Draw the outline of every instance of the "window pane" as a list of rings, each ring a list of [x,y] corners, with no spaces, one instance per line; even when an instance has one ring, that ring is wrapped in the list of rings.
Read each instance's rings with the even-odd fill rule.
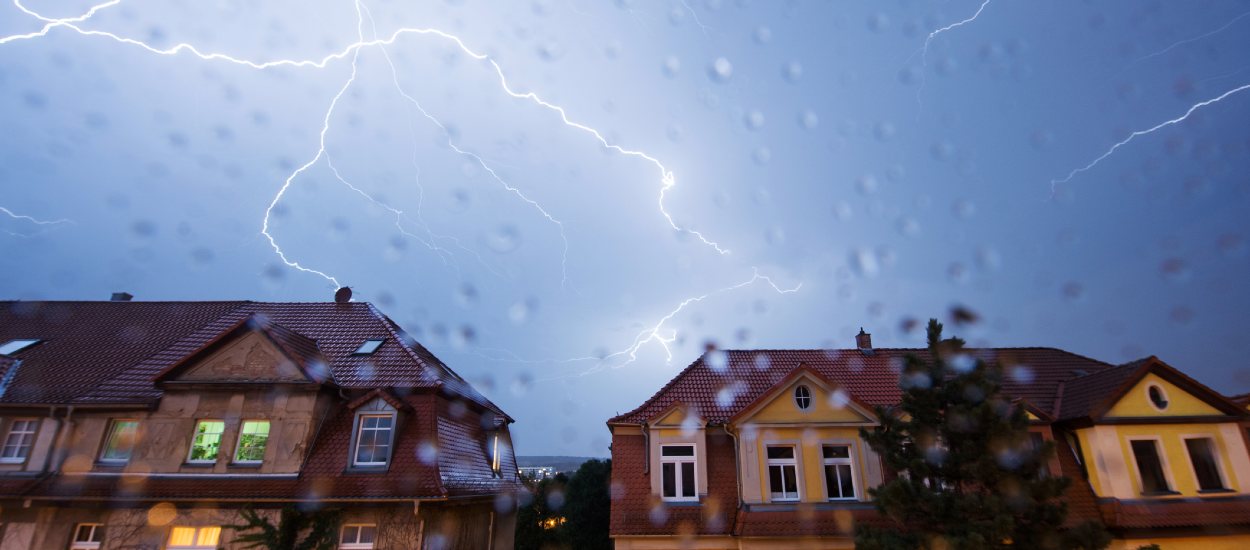
[[[1142,489],[1144,493],[1164,492],[1169,490],[1159,457],[1155,441],[1148,440],[1131,441],[1131,447],[1136,459],[1142,483]]]
[[[849,446],[823,446],[823,458],[838,458],[842,459],[849,458]]]
[[[662,447],[662,456],[694,456],[694,446],[677,446],[667,445]]]
[[[221,529],[220,527],[200,527],[196,543],[197,546],[204,546],[215,547],[218,542]]]
[[[782,493],[784,490],[782,480],[781,466],[774,465],[768,467],[769,475],[770,492],[775,493]]]
[[[195,539],[196,529],[192,527],[174,527],[171,531],[169,542],[169,546],[189,546],[194,544]]]
[[[787,494],[792,496],[797,495],[797,479],[796,468],[790,464],[782,467],[785,485],[785,491]]]
[[[662,496],[667,497],[676,497],[676,463],[664,463],[662,466]]]
[[[854,489],[854,485],[851,466],[844,464],[836,466],[840,482],[843,498],[854,498],[855,494]]]
[[[349,525],[342,528],[340,542],[345,544],[348,543],[352,543],[356,542],[360,528],[359,526],[353,526]]]
[[[189,459],[191,461],[202,461],[211,462],[217,460],[221,437],[224,427],[224,421],[200,421],[197,426]]]
[[[364,525],[359,528],[360,533],[358,541],[361,543],[373,543],[375,538],[376,530],[376,525]]]
[[[794,448],[789,446],[771,446],[767,448],[767,459],[794,459]]]
[[[1199,485],[1200,490],[1215,490],[1225,488],[1221,477],[1214,453],[1212,440],[1208,438],[1200,438],[1196,439],[1186,439],[1185,443],[1191,459]]]
[[[692,462],[681,462],[682,494],[683,497],[695,497],[695,464]]]
[[[235,459],[242,462],[254,462],[263,460],[269,432],[269,421],[245,421],[241,429],[241,433]]]
[[[138,428],[138,421],[127,420],[114,421],[102,458],[106,460],[129,460]]]
[[[76,530],[74,538],[74,542],[91,542],[92,538],[93,524],[79,524]]]
[[[826,488],[828,497],[832,499],[841,498],[842,494],[839,484],[839,478],[836,465],[824,465],[824,471]]]

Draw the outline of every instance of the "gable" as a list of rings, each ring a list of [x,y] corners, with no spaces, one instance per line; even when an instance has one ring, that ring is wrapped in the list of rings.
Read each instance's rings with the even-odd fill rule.
[[[692,426],[700,427],[705,424],[697,414],[690,414],[685,406],[679,404],[674,406],[667,412],[659,416],[652,424],[654,427],[675,427],[688,428]]]
[[[1164,379],[1151,371],[1144,376],[1112,406],[1104,416],[1108,418],[1190,416],[1224,416],[1223,412],[1195,395]],[[1167,406],[1162,411],[1152,403],[1148,393],[1151,386],[1158,386],[1167,400]]]
[[[309,378],[267,338],[257,331],[248,331],[210,354],[191,363],[177,376],[171,379],[176,381],[199,382],[310,382]]]
[[[809,423],[836,423],[859,424],[874,423],[871,413],[853,401],[848,393],[843,390],[828,387],[824,382],[804,374],[774,390],[759,404],[740,419],[739,423],[772,424]],[[811,394],[811,405],[806,409],[799,409],[794,398],[796,388],[801,385],[806,386]]]

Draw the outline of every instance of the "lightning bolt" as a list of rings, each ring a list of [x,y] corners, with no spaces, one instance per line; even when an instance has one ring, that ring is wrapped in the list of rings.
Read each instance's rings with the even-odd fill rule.
[[[0,37],[0,45],[15,41],[42,37],[55,27],[66,26],[86,21],[95,15],[98,11],[118,4],[122,0],[110,0],[92,7],[82,15],[70,18],[54,19],[44,17],[25,8],[19,0],[14,1],[15,6],[22,11],[46,23],[39,31],[28,33]]]
[[[917,102],[923,110],[921,96],[927,80],[927,57],[931,43],[939,34],[950,31],[954,29],[970,23],[976,20],[990,3],[993,0],[985,0],[972,16],[960,21],[953,23],[930,32],[927,36],[921,50],[922,65],[921,82],[917,90]]]
[[[63,224],[70,224],[74,222],[68,219],[46,220],[37,219],[31,216],[16,213],[6,207],[0,206],[0,213],[14,220],[33,224],[39,226],[53,226]],[[12,236],[23,237],[30,237],[38,233],[23,233],[12,231],[5,229],[4,232]]]
[[[1177,124],[1185,120],[1197,110],[1207,106],[1221,101],[1234,94],[1250,89],[1250,84],[1246,84],[1228,91],[1214,98],[1194,104],[1182,115],[1176,118],[1165,121],[1150,128],[1133,132],[1125,138],[1111,146],[1107,151],[1086,165],[1073,170],[1063,178],[1051,180],[1051,193],[1053,198],[1057,184],[1067,183],[1076,176],[1093,168],[1103,160],[1112,155],[1115,151],[1131,142],[1135,138],[1152,133],[1168,126]]]
[[[701,22],[698,15],[694,9],[688,4],[687,0],[680,0],[680,2],[685,9],[690,13],[694,21],[700,28],[706,39],[708,35],[709,27]]]
[[[1219,28],[1197,36],[1179,41],[1172,44],[1167,47],[1136,59],[1119,72],[1121,73],[1127,70],[1133,66],[1150,59],[1161,56],[1181,46],[1201,40],[1218,34],[1232,26],[1245,17],[1250,16],[1250,12],[1245,12],[1232,19]]]

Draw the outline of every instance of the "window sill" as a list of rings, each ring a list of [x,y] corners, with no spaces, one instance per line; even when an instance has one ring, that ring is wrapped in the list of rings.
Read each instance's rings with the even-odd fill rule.
[[[181,467],[192,468],[212,468],[217,465],[215,461],[213,462],[184,462]]]
[[[1219,488],[1217,489],[1209,489],[1197,490],[1198,494],[1229,494],[1237,492],[1233,489],[1227,488]]]
[[[349,466],[344,470],[344,474],[374,474],[387,473],[389,470],[389,465],[383,464],[385,465],[371,465],[367,466],[359,465],[353,465]]]
[[[685,507],[702,506],[701,500],[696,499],[662,499],[662,501],[666,506]]]
[[[235,469],[257,469],[263,466],[263,461],[257,461],[253,462],[249,461],[250,462],[232,462],[228,464],[228,467]]]
[[[97,460],[94,464],[95,469],[111,471],[119,471],[125,468],[129,461],[127,460]]]
[[[0,459],[0,465],[21,465],[25,463],[27,459]]]
[[[1167,496],[1177,496],[1181,494],[1180,492],[1170,490],[1161,491],[1145,492],[1141,493],[1142,496],[1150,497]]]

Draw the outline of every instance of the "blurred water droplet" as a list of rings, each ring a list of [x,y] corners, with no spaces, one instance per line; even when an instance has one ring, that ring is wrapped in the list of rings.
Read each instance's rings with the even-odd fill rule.
[[[784,228],[777,226],[773,226],[766,231],[765,238],[766,242],[770,245],[775,246],[784,244],[786,239]]]
[[[876,124],[874,128],[874,136],[880,141],[888,141],[893,138],[896,132],[896,128],[891,122],[883,121]]]
[[[844,201],[838,201],[833,208],[833,214],[836,220],[841,221],[847,221],[852,217],[853,213],[850,205]]]
[[[948,360],[948,364],[952,370],[958,373],[966,373],[971,371],[975,366],[976,362],[974,358],[969,355],[964,353],[960,353],[955,355]]]
[[[867,196],[875,193],[879,185],[877,179],[872,174],[867,174],[859,177],[856,181],[856,188],[860,194]]]
[[[766,26],[760,26],[754,31],[753,35],[755,42],[762,45],[769,43],[772,38],[772,33],[770,28]]]
[[[799,114],[798,120],[801,127],[807,130],[812,130],[816,129],[819,123],[818,115],[812,109],[806,109]]]
[[[954,202],[952,206],[952,212],[957,218],[966,220],[974,215],[976,210],[974,203],[966,199],[959,199]]]
[[[1035,378],[1033,369],[1026,365],[1018,364],[1011,367],[1008,371],[1008,376],[1014,381],[1019,384],[1031,384]]]
[[[782,70],[782,74],[786,81],[792,83],[796,83],[803,76],[803,67],[798,61],[791,61],[784,66]]]
[[[498,227],[486,235],[486,246],[495,253],[504,254],[512,252],[519,248],[521,241],[521,237],[518,229],[514,225],[506,224]]]
[[[1160,272],[1164,279],[1169,282],[1183,282],[1189,279],[1190,274],[1190,270],[1185,261],[1179,258],[1172,257],[1162,261],[1160,265]]]
[[[1244,255],[1246,251],[1246,243],[1244,237],[1238,234],[1232,233],[1226,233],[1218,237],[1217,242],[1217,246],[1221,253],[1228,257],[1240,257]]]
[[[879,12],[870,16],[867,21],[867,28],[873,32],[881,32],[888,28],[890,23],[889,17],[884,13]]]
[[[722,83],[728,82],[731,78],[733,74],[733,67],[728,59],[721,57],[714,60],[709,67],[708,72],[709,78],[715,82]]]
[[[510,385],[511,392],[517,396],[524,396],[531,390],[533,383],[533,377],[528,373],[522,372],[514,379]]]
[[[725,352],[717,349],[713,349],[705,354],[704,359],[705,364],[712,370],[716,372],[723,372],[727,370],[728,366],[728,358]]]
[[[680,59],[670,54],[663,62],[662,69],[664,75],[670,78],[674,77],[681,71],[681,64]]]
[[[920,224],[915,219],[908,217],[900,218],[897,224],[898,230],[903,236],[910,237],[916,237],[920,232]]]
[[[771,161],[772,157],[771,149],[766,146],[761,146],[754,151],[752,156],[755,163],[761,165],[766,164]]]
[[[1180,306],[1176,306],[1171,309],[1168,316],[1170,321],[1177,324],[1184,325],[1190,323],[1193,319],[1195,315],[1194,311],[1190,308],[1181,304]]]
[[[987,246],[980,246],[976,252],[976,260],[979,267],[988,270],[994,270],[1001,266],[1001,259],[997,251],[991,247]]]
[[[968,269],[960,262],[952,262],[947,269],[948,278],[953,282],[961,284],[967,282],[969,275]]]
[[[1065,300],[1072,301],[1076,301],[1083,297],[1084,289],[1080,283],[1072,281],[1063,284],[1061,288],[1061,293]]]
[[[753,363],[755,368],[759,370],[768,370],[771,366],[771,362],[770,358],[767,354],[763,353],[758,353],[754,356]]]
[[[857,248],[851,251],[849,259],[849,265],[856,275],[863,277],[874,277],[879,271],[879,266],[876,255],[868,249],[861,248]]]
[[[457,301],[463,306],[470,306],[476,303],[478,296],[478,291],[471,283],[463,283],[458,288],[456,294]]]

